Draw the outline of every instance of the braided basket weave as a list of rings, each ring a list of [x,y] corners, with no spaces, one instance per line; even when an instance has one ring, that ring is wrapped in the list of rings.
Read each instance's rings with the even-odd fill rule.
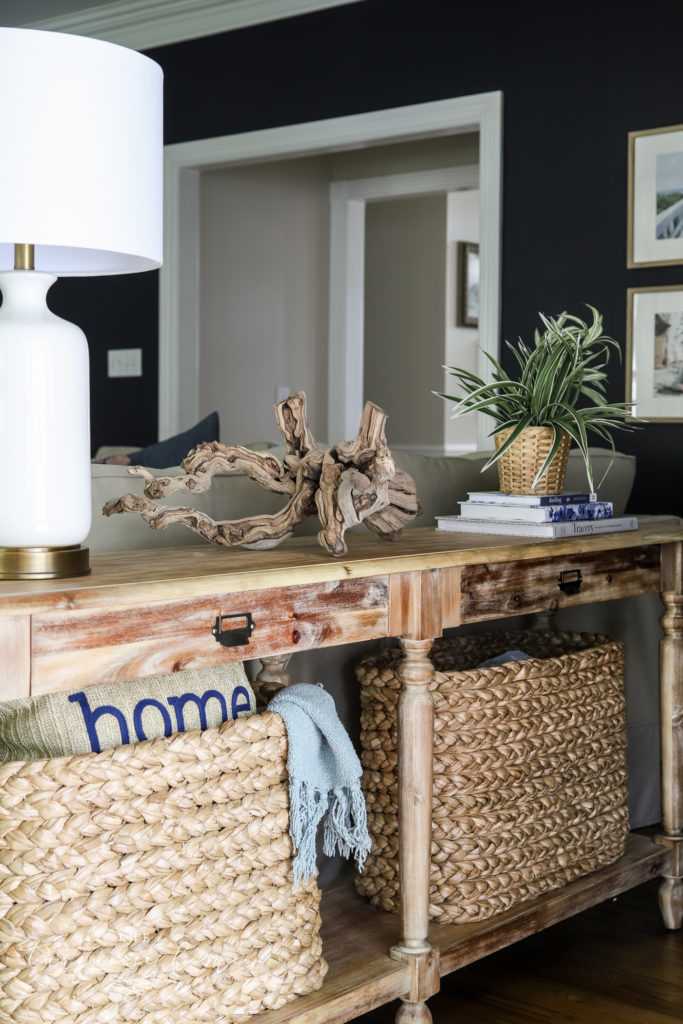
[[[626,727],[623,688],[623,644],[590,634],[531,631],[511,633],[485,633],[436,641],[430,655],[436,670],[431,686],[435,710],[434,772],[430,917],[444,923],[462,923],[492,916],[617,860],[623,854],[628,828],[626,801]],[[373,849],[355,887],[375,905],[392,912],[399,910],[396,721],[401,651],[391,648],[365,657],[356,668],[361,685],[361,734],[363,779]],[[513,648],[525,651],[532,658],[481,669],[470,667]]]
[[[229,1024],[320,988],[327,969],[319,937],[319,889],[313,879],[295,888],[291,869],[285,727],[279,715],[265,713],[224,723],[221,728],[185,733],[93,754],[0,764],[0,1020],[19,1024],[191,1024],[196,1021]]]
[[[555,436],[553,427],[526,427],[511,446],[499,459],[496,464],[498,468],[500,491],[510,494],[527,494],[550,495],[560,493],[563,488],[571,442],[571,437],[566,431],[562,431],[562,440],[559,448],[549,467],[534,488],[533,483],[537,472],[543,465],[552,448]],[[493,437],[497,451],[512,433],[512,428],[498,431]]]

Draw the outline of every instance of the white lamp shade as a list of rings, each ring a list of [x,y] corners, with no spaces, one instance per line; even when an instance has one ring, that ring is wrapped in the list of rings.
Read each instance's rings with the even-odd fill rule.
[[[99,40],[51,32],[0,27],[0,271],[14,266],[14,243],[35,244],[35,269],[63,276],[125,273],[157,268],[162,263],[163,78],[160,66],[138,52]]]

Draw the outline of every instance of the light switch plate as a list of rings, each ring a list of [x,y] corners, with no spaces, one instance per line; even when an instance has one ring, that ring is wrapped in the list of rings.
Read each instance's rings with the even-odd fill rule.
[[[138,348],[136,349],[122,349],[108,350],[108,377],[138,377],[142,376],[142,350]]]

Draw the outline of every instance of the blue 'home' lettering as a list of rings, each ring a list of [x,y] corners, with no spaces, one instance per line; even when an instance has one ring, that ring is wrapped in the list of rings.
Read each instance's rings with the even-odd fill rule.
[[[112,715],[116,720],[120,728],[122,745],[131,743],[129,729],[124,713],[118,708],[112,705],[103,705],[92,710],[84,691],[68,696],[69,701],[78,704],[81,710],[91,747],[93,752],[101,752],[101,747],[97,732],[97,722],[104,715]],[[207,728],[207,719],[206,710],[208,701],[213,698],[219,701],[223,723],[229,719],[230,715],[225,697],[219,690],[211,689],[200,696],[187,692],[178,697],[168,696],[167,701],[175,711],[178,732],[186,731],[184,710],[188,701],[197,706],[201,729]],[[133,724],[138,741],[142,741],[147,739],[143,723],[143,712],[148,708],[153,707],[160,713],[163,722],[164,736],[169,737],[173,731],[172,719],[167,709],[157,699],[145,698],[137,702],[133,711]],[[232,718],[236,719],[241,711],[251,711],[249,692],[244,686],[234,686],[231,699]]]
[[[111,705],[104,705],[92,711],[84,691],[69,696],[69,701],[78,703],[81,709],[89,739],[93,752],[100,752],[101,750],[96,728],[97,721],[101,716],[109,714],[115,717],[120,728],[122,744],[128,744],[130,740],[128,728],[124,714],[117,708]]]
[[[167,737],[171,735],[172,731],[172,723],[171,718],[168,712],[159,701],[149,698],[141,700],[136,704],[133,715],[135,731],[139,740],[145,740],[148,738],[144,732],[142,720],[142,714],[146,707],[154,707],[160,711],[164,724],[164,736]]]
[[[239,711],[250,711],[251,707],[248,692],[245,687],[238,685],[233,690],[231,703],[232,705],[232,715],[233,719],[237,719]],[[244,699],[241,703],[238,698],[242,695]]]
[[[226,721],[229,716],[226,700],[218,690],[206,690],[202,697],[188,692],[178,697],[167,697],[168,701],[175,711],[178,731],[185,731],[184,708],[188,702],[194,703],[198,709],[201,729],[207,728],[206,707],[208,700],[215,698],[220,702],[222,714],[222,721]]]

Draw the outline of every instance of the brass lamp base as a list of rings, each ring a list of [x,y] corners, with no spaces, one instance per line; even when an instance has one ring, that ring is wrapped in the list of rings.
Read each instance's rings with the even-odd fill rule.
[[[89,549],[80,545],[55,547],[0,547],[0,579],[30,580],[66,578],[90,574],[89,557]]]

